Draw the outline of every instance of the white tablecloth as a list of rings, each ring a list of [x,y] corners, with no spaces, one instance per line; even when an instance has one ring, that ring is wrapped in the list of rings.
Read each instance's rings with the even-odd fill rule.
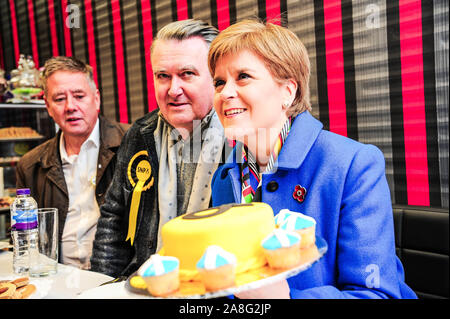
[[[77,298],[83,292],[98,286],[113,279],[112,277],[91,271],[81,270],[69,265],[58,264],[57,274],[41,278],[30,278],[30,282],[36,286],[37,291],[29,297],[31,298],[38,299],[42,298],[55,299],[68,299]],[[0,250],[0,280],[10,280],[21,277],[25,275],[18,275],[13,273],[12,264],[12,252]],[[98,298],[102,298],[100,295]]]

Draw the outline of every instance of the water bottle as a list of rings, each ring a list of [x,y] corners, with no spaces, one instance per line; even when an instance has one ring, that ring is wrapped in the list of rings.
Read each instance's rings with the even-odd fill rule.
[[[30,259],[29,261],[30,251],[38,249],[38,236],[37,205],[36,201],[30,196],[30,189],[17,189],[16,194],[17,195],[13,203],[10,208],[11,214],[11,232],[13,243],[13,269],[16,274],[20,274],[27,273],[29,269]]]

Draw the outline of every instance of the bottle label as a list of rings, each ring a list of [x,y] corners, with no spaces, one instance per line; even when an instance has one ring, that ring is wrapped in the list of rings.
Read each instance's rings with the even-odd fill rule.
[[[37,209],[32,209],[34,210],[17,210],[12,214],[11,223],[11,228],[14,230],[20,230],[33,229],[37,227]]]

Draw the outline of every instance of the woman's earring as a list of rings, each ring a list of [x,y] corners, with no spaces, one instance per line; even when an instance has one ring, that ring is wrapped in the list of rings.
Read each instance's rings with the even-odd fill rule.
[[[282,106],[285,110],[286,109],[290,107],[290,103],[288,101],[284,101],[282,104]]]

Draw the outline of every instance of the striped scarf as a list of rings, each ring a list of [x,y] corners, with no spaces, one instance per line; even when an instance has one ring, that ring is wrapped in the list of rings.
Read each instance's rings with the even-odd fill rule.
[[[255,201],[261,201],[261,174],[259,171],[259,167],[254,156],[248,149],[246,145],[242,144],[241,181],[242,179],[242,194],[241,203],[249,203]],[[271,172],[273,169],[279,153],[284,143],[291,128],[293,118],[290,116],[283,126],[277,139],[266,168],[266,172]]]

